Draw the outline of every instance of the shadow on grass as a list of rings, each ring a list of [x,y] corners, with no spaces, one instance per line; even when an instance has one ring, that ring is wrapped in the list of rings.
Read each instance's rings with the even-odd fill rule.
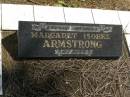
[[[12,34],[8,36],[3,39],[2,38],[2,43],[4,47],[10,55],[14,60],[17,59],[18,51],[18,47],[17,34],[15,33],[13,34]]]
[[[48,70],[48,72],[44,74],[44,70],[40,69],[36,70],[34,70],[38,67],[30,64],[18,64],[13,70],[9,71],[7,71],[4,67],[3,70],[3,87],[4,93],[3,97],[69,97],[68,93],[63,89],[65,89],[64,76],[64,74],[65,70],[60,70],[57,72],[54,70]],[[62,88],[63,86],[64,88]]]

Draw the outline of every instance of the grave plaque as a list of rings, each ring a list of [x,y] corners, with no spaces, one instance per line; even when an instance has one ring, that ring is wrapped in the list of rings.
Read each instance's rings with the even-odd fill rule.
[[[121,56],[122,48],[122,26],[120,25],[115,25],[95,24],[89,24],[69,23],[64,23],[44,22],[29,22],[21,21],[19,22],[18,41],[18,56],[20,57],[27,58],[44,57],[48,58],[49,57],[57,58],[55,57],[117,57]]]

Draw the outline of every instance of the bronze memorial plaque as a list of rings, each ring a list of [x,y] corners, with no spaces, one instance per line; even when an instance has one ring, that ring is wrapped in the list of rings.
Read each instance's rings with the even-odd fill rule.
[[[122,26],[120,25],[115,25],[95,24],[89,24],[69,23],[64,23],[44,22],[29,22],[21,21],[19,22],[18,39],[18,55],[19,57],[28,58],[43,57],[48,58],[53,57],[51,58],[62,57],[78,57],[76,58],[83,57],[120,57],[122,52]]]

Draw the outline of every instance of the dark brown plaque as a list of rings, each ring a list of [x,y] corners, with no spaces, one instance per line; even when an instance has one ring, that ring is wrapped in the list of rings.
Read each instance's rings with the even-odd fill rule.
[[[115,25],[95,24],[89,24],[69,23],[62,23],[42,22],[29,22],[21,21],[19,22],[18,41],[18,56],[21,57],[26,58],[45,57],[47,58],[52,57],[117,57],[121,56],[122,48],[122,26],[120,25]]]

